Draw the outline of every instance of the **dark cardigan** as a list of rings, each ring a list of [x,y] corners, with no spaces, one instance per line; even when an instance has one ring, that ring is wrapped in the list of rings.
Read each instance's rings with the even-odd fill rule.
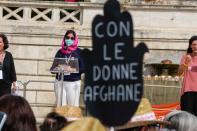
[[[5,55],[3,62],[3,69],[2,67],[3,75],[3,79],[0,80],[0,96],[4,94],[11,93],[11,86],[13,82],[17,80],[16,75],[15,67],[14,65],[14,61],[11,53],[7,51],[6,50]]]
[[[14,65],[14,61],[11,53],[7,51],[6,50],[5,55],[3,62],[3,70],[2,68],[3,72],[3,80],[0,80],[2,83],[2,81],[10,85],[12,84],[12,82],[17,80],[16,75],[15,67]]]

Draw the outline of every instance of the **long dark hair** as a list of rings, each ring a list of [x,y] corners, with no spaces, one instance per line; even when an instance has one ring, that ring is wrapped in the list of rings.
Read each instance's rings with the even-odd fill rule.
[[[188,46],[187,53],[192,53],[193,52],[191,46],[193,41],[196,40],[197,40],[197,36],[192,36],[189,40],[189,45]]]
[[[4,50],[5,50],[9,47],[9,43],[6,35],[2,33],[0,33],[0,38],[2,38],[4,45]]]
[[[29,104],[23,97],[11,95],[5,95],[1,97],[0,98],[0,111],[5,112],[7,115],[7,119],[4,125],[2,130],[5,131],[37,131],[36,124],[36,120],[32,110]]]

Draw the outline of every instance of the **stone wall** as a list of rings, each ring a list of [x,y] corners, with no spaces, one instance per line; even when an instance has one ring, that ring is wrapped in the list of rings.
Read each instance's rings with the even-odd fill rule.
[[[91,48],[92,44],[91,37],[91,23],[96,14],[103,14],[103,4],[97,4],[84,2],[80,3],[50,2],[24,2],[0,1],[0,32],[7,34],[11,45],[9,49],[12,53],[15,60],[18,80],[22,81],[33,80],[55,80],[49,72],[49,69],[56,51],[60,48],[61,39],[67,29],[73,29],[78,32],[80,40],[79,48]],[[126,10],[130,12],[133,17],[135,33],[134,32],[135,41],[135,45],[141,41],[144,41],[150,49],[150,53],[147,53],[144,60],[145,63],[158,63],[164,59],[170,59],[174,63],[179,63],[181,55],[184,53],[188,45],[188,39],[193,35],[197,34],[196,25],[197,7],[189,5],[193,2],[187,2],[181,5],[176,5],[179,3],[172,0],[172,3],[157,5],[159,4],[137,4],[133,3],[129,4],[121,4],[122,11]],[[66,22],[64,17],[58,16],[67,9],[74,9],[74,14],[78,12],[81,17],[75,18],[73,22]],[[68,18],[73,18],[74,15],[67,12]],[[23,16],[19,13],[23,10]],[[12,16],[16,17],[16,20],[10,17]],[[39,17],[45,20],[39,21]],[[47,11],[50,15],[47,15]]]
[[[34,82],[25,83],[29,80],[38,81],[54,81],[54,76],[50,74],[49,70],[54,56],[56,52],[60,47],[61,40],[67,29],[74,29],[78,33],[80,41],[80,48],[91,48],[92,44],[91,37],[92,37],[91,30],[91,23],[96,14],[103,14],[103,3],[98,3],[80,2],[74,3],[58,2],[36,1],[38,2],[28,1],[24,2],[18,1],[8,1],[0,0],[0,32],[4,33],[8,36],[10,43],[9,51],[13,54],[15,62],[18,80],[22,82],[21,87],[25,86],[29,91],[27,94],[27,98],[31,103],[35,103],[39,101],[47,104],[50,97],[50,104],[54,104],[55,100],[52,83]],[[182,1],[174,0],[166,2],[147,2],[131,0],[121,4],[121,10],[123,11],[127,10],[132,14],[133,18],[135,32],[134,33],[135,45],[142,41],[146,43],[150,50],[150,52],[146,54],[144,61],[146,63],[159,63],[164,59],[172,60],[173,63],[179,63],[182,54],[184,54],[188,44],[188,39],[193,35],[197,34],[197,28],[196,24],[197,18],[197,1]],[[49,93],[46,96],[46,91],[42,91],[47,89]],[[41,110],[40,107],[35,106],[36,109]],[[38,88],[41,92],[37,92]],[[43,108],[41,109],[45,110],[47,109]]]

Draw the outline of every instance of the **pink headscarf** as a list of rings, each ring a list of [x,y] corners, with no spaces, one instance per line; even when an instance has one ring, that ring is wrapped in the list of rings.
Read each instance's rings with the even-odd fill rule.
[[[73,51],[75,51],[78,47],[78,38],[77,34],[76,34],[73,44],[71,46],[67,46],[67,47],[68,48],[64,49],[65,41],[63,37],[61,48],[61,52],[64,54],[69,54]]]

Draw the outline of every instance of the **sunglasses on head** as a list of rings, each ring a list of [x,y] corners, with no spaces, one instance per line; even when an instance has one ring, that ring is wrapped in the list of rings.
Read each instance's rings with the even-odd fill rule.
[[[72,37],[66,36],[65,39],[69,39],[74,40],[74,37]]]

